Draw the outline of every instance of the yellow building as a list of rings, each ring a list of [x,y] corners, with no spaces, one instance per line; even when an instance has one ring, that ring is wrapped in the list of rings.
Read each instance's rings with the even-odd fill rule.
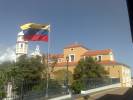
[[[62,69],[66,69],[66,57],[70,58],[69,59],[68,63],[69,65],[68,70],[72,72],[74,71],[74,69],[76,66],[78,62],[81,58],[89,57],[93,57],[96,60],[101,64],[104,66],[105,70],[107,70],[109,73],[109,77],[112,78],[120,78],[121,83],[122,87],[131,87],[131,72],[130,67],[127,66],[127,65],[120,63],[116,62],[114,58],[113,51],[111,49],[99,50],[92,50],[87,48],[80,44],[71,44],[73,45],[69,45],[64,48],[63,53],[64,54],[55,54],[52,56],[56,56],[57,60],[57,63],[54,69],[55,71],[58,70]]]

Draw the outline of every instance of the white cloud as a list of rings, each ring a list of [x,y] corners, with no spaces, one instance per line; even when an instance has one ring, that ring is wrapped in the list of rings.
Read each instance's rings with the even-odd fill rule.
[[[15,50],[15,46],[7,47],[3,47],[5,46],[0,45],[0,50],[1,48],[0,53],[0,63],[7,61],[15,61],[16,57]]]
[[[0,63],[7,61],[15,61],[16,59],[16,55],[15,50],[16,48],[14,44],[14,46],[6,47],[0,44]],[[32,55],[30,54],[32,53],[36,50],[30,49],[28,51],[28,56]]]

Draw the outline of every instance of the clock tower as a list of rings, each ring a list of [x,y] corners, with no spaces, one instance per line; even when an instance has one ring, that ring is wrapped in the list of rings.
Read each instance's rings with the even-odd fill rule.
[[[24,33],[22,31],[18,33],[16,45],[16,58],[20,57],[22,55],[26,55],[28,52],[28,41],[25,41],[24,38]]]

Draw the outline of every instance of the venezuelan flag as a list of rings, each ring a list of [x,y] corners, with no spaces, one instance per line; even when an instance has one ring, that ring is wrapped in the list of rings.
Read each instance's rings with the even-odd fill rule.
[[[29,24],[25,24],[20,27],[22,30],[24,34],[24,39],[28,41],[43,41],[48,42],[48,34],[50,30],[50,25],[46,25],[31,23],[27,23]]]

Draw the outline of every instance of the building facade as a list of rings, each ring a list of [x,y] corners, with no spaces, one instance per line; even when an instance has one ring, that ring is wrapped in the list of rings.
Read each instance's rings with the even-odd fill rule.
[[[131,72],[130,67],[124,64],[116,62],[114,58],[114,55],[112,50],[110,49],[99,50],[95,50],[89,49],[80,44],[73,44],[66,46],[64,49],[62,54],[55,54],[52,56],[56,56],[57,60],[57,63],[55,67],[54,68],[55,72],[57,70],[66,69],[67,63],[65,62],[67,62],[66,58],[68,57],[69,58],[68,63],[69,67],[68,68],[69,71],[73,72],[79,60],[86,57],[90,57],[94,58],[97,62],[103,65],[105,70],[107,70],[109,74],[108,76],[111,78],[120,78],[121,86],[124,87],[131,87]]]

